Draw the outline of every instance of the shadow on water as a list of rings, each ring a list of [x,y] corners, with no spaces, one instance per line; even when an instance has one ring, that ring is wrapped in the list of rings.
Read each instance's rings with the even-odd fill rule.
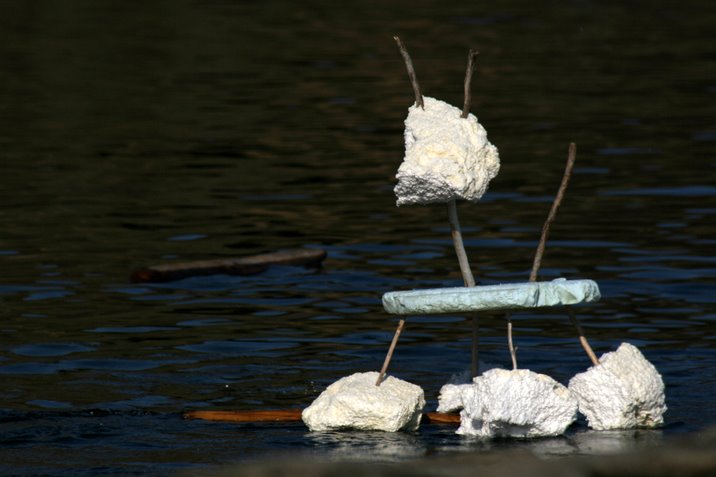
[[[20,474],[153,474],[256,458],[278,450],[341,459],[412,460],[419,457],[490,452],[501,447],[554,455],[648,446],[666,436],[697,431],[716,422],[713,400],[716,381],[714,227],[715,68],[711,31],[716,12],[710,2],[599,4],[570,2],[545,8],[513,0],[498,5],[358,2],[338,7],[322,2],[233,2],[153,3],[138,9],[120,2],[95,3],[5,2],[0,6],[0,290],[0,470]],[[634,342],[662,373],[667,387],[667,426],[657,432],[593,434],[580,422],[565,438],[527,442],[473,442],[440,427],[403,435],[348,434],[312,435],[301,425],[234,425],[181,420],[185,409],[276,409],[306,406],[337,377],[379,367],[397,321],[383,312],[379,297],[386,291],[460,284],[444,209],[437,207],[395,208],[391,189],[403,149],[402,123],[413,96],[392,37],[397,32],[408,43],[425,93],[461,105],[465,56],[469,47],[480,49],[473,108],[500,150],[502,169],[483,201],[460,207],[466,245],[477,278],[484,284],[526,280],[543,220],[560,179],[569,141],[578,143],[577,167],[549,240],[541,278],[591,278],[599,282],[604,300],[577,310],[597,353],[612,350],[622,341]],[[410,317],[390,372],[423,387],[431,411],[441,384],[469,365],[470,322],[461,316]],[[130,271],[150,264],[248,255],[304,245],[329,251],[322,271],[286,266],[248,277],[218,275],[162,284],[128,284]],[[513,314],[520,364],[564,382],[589,365],[562,309]],[[481,360],[508,365],[502,316],[481,316]]]

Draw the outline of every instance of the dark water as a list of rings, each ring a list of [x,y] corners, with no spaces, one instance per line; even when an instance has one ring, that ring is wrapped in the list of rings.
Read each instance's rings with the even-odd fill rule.
[[[467,48],[480,49],[473,108],[501,153],[502,170],[482,202],[460,207],[468,254],[482,283],[526,280],[541,226],[561,176],[569,141],[579,144],[577,169],[551,235],[541,277],[591,278],[599,282],[604,300],[577,310],[594,347],[600,354],[627,340],[637,345],[662,373],[667,387],[668,420],[662,431],[600,435],[604,450],[630,448],[716,423],[716,112],[716,9],[710,1],[656,2],[401,2],[146,2],[7,2],[0,5],[0,474],[98,475],[161,474],[256,458],[276,450],[342,458],[397,459],[515,445],[550,454],[590,451],[585,424],[575,425],[568,438],[514,444],[473,442],[454,435],[451,429],[426,427],[417,434],[309,434],[302,425],[233,425],[181,420],[183,409],[269,409],[307,406],[328,383],[353,372],[379,369],[397,319],[381,311],[380,294],[395,289],[457,285],[461,282],[442,206],[395,208],[392,178],[402,158],[402,122],[413,97],[392,34],[399,33],[410,48],[424,93],[460,105]],[[432,411],[440,385],[469,364],[470,322],[461,316],[410,318],[391,367],[392,374],[423,386]],[[327,248],[329,255],[321,271],[283,266],[253,277],[212,276],[159,285],[129,285],[128,274],[137,267],[157,263],[245,255],[301,245]],[[520,364],[564,381],[589,365],[562,310],[547,310],[514,314]],[[508,365],[503,317],[485,314],[482,318],[482,360]]]

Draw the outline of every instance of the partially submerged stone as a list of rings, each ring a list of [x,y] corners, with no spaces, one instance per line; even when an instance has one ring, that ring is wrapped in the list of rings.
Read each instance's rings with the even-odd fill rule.
[[[561,305],[571,305],[583,302],[595,302],[601,298],[600,290],[596,282],[587,279],[569,280],[559,278],[551,281],[531,282],[465,287],[442,288],[389,292],[384,294],[382,298],[383,307],[388,312],[394,314],[432,314],[477,311],[487,311],[543,307]]]
[[[665,402],[664,383],[656,368],[648,361],[636,347],[628,343],[622,343],[616,351],[604,354],[600,359],[600,364],[589,368],[586,372],[579,373],[569,381],[569,388],[579,401],[579,410],[586,418],[590,427],[598,430],[635,428],[639,427],[652,428],[663,424],[663,416],[667,408]]]
[[[461,118],[461,110],[442,101],[429,97],[423,97],[424,109],[416,105],[409,108],[409,114],[405,121],[405,158],[398,170],[397,176],[398,182],[394,190],[397,197],[397,205],[444,203],[457,199],[476,201],[486,192],[488,184],[497,174],[500,166],[497,148],[488,141],[486,131],[473,114],[469,114],[467,118]]]
[[[561,435],[576,420],[577,410],[577,401],[567,388],[548,376],[527,370],[516,370],[492,369],[475,378],[472,384],[454,385],[450,384],[443,386],[439,400],[438,412],[452,412],[461,408],[461,424],[456,433],[477,436],[485,438],[502,437],[530,438]]]
[[[413,431],[419,427],[425,402],[423,389],[418,386],[388,375],[377,387],[378,372],[355,373],[340,379],[329,386],[302,414],[302,419],[311,431],[348,430],[378,430],[392,432],[404,430]]]

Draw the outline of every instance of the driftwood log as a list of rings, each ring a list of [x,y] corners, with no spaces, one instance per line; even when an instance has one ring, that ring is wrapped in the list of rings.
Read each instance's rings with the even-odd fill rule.
[[[188,411],[183,413],[184,419],[198,419],[216,421],[242,423],[277,422],[297,422],[301,421],[301,409],[290,409],[288,410],[263,410],[233,411]],[[460,418],[459,414],[454,414],[430,412],[424,413],[422,422],[426,424],[452,424],[456,425],[460,423]]]
[[[176,263],[155,265],[139,269],[133,272],[130,277],[131,283],[166,282],[194,276],[202,276],[216,274],[251,275],[263,272],[273,265],[288,265],[319,266],[326,256],[326,251],[322,249],[302,248],[278,251],[270,253],[238,258],[229,258]]]

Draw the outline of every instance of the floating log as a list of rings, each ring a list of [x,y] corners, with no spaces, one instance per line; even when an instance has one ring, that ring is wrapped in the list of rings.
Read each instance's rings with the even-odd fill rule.
[[[273,265],[290,265],[319,266],[326,256],[326,251],[322,249],[301,248],[284,250],[263,254],[239,258],[229,258],[155,265],[140,269],[133,272],[130,277],[131,283],[166,282],[194,276],[202,276],[216,274],[251,275],[263,272]]]
[[[288,410],[270,410],[258,411],[254,410],[244,411],[188,411],[182,414],[185,419],[198,419],[216,421],[242,423],[279,422],[297,422],[301,421],[301,409],[290,409]],[[426,424],[460,424],[460,416],[457,414],[431,412],[424,413],[422,422]]]

